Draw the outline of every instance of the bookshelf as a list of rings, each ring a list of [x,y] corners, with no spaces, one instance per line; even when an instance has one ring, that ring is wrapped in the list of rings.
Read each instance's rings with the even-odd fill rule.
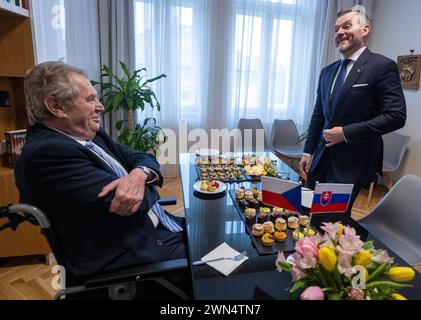
[[[3,11],[11,15],[16,15],[26,17],[28,18],[29,16],[29,10],[24,8],[21,6],[17,6],[15,3],[15,1],[11,2],[9,2],[5,0],[0,0],[0,11]]]
[[[10,1],[0,0],[0,91],[6,91],[10,93],[12,98],[12,105],[8,107],[0,107],[0,141],[5,139],[4,131],[23,129],[27,128],[28,124],[25,108],[25,102],[23,85],[26,72],[35,64],[30,16],[29,10],[17,5],[15,0]],[[41,233],[39,227],[24,222],[15,232],[11,229],[0,232],[0,258],[16,256],[22,256],[40,254],[48,254],[50,250],[48,245]],[[19,202],[18,192],[16,188],[13,169],[3,167],[0,163],[0,205],[14,204]],[[5,223],[6,219],[0,219],[0,225]],[[17,1],[22,5],[23,1]]]

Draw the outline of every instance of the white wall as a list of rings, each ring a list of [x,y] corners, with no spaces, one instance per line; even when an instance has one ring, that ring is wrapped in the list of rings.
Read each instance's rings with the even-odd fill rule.
[[[369,45],[369,48],[373,51],[384,55],[396,61],[398,56],[410,54],[409,49],[415,49],[414,54],[421,54],[421,0],[374,0],[373,21],[373,29]],[[407,121],[405,127],[397,132],[410,136],[409,148],[404,159],[401,172],[398,173],[399,176],[407,174],[414,174],[421,177],[421,89],[417,91],[413,90],[404,90],[407,106]]]

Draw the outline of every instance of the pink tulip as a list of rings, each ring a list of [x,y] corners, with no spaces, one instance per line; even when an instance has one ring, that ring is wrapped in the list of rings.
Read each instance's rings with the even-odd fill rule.
[[[300,299],[303,300],[324,300],[324,293],[320,287],[316,286],[311,286],[307,288],[306,288],[304,292],[301,294]]]
[[[318,258],[318,246],[314,238],[312,238],[306,237],[296,242],[295,249],[298,252],[303,256],[307,256],[309,255],[315,258]]]

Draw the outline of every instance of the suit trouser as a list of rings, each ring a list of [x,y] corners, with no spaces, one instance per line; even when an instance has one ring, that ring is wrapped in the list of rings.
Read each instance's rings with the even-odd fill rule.
[[[336,176],[332,168],[332,161],[331,161],[328,147],[324,151],[322,156],[317,165],[309,174],[307,182],[307,187],[314,190],[316,182],[325,183],[349,183],[345,182],[339,180]],[[351,215],[352,208],[355,201],[361,189],[361,186],[355,184],[351,195],[350,202],[348,207],[347,214]]]

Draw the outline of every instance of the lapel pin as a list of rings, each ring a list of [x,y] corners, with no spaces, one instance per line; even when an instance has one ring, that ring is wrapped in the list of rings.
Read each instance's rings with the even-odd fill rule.
[[[362,70],[358,69],[357,72],[358,73]]]

